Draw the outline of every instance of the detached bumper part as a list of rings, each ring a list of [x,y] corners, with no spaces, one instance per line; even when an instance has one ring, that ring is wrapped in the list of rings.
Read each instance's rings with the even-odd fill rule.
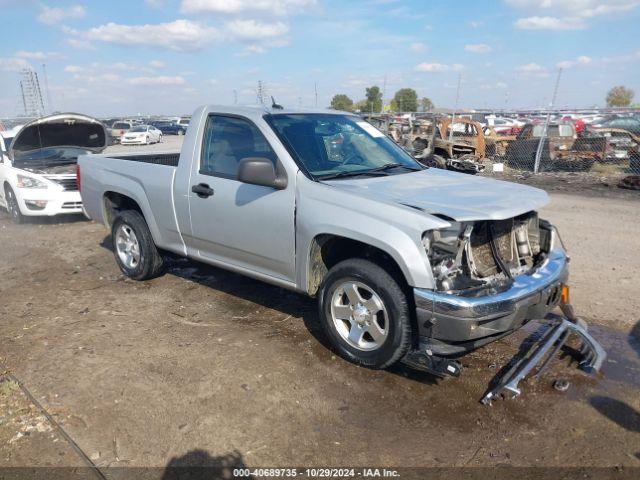
[[[586,330],[586,325],[572,322],[561,316],[560,320],[547,331],[535,345],[502,376],[497,386],[491,389],[481,400],[483,404],[490,405],[493,399],[504,397],[511,398],[518,396],[521,392],[517,385],[541,362],[542,363],[535,376],[539,377],[549,364],[552,359],[566,342],[572,333],[577,335],[582,343],[580,350],[582,357],[579,367],[588,372],[599,371],[606,357],[606,353],[602,347]]]

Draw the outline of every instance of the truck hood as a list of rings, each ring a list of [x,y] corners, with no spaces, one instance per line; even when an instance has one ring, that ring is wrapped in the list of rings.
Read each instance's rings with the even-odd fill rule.
[[[63,113],[40,118],[24,125],[16,134],[12,142],[8,153],[12,160],[20,163],[31,159],[40,160],[51,156],[53,151],[60,150],[82,150],[86,152],[99,153],[106,148],[108,136],[105,126],[98,120],[84,115],[71,113]]]
[[[434,215],[440,215],[459,221],[490,220],[508,219],[533,210],[537,210],[549,202],[549,197],[543,190],[514,183],[433,168],[418,172],[369,178],[338,179],[324,182],[332,186],[380,201],[404,205]]]

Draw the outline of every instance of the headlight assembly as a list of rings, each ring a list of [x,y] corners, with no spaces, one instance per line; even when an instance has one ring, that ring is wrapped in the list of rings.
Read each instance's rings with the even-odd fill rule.
[[[47,184],[35,178],[23,175],[17,174],[17,186],[20,188],[38,188],[43,189],[48,188]]]

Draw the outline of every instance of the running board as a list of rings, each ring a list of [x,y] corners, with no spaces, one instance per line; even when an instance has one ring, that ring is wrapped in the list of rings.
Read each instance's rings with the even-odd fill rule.
[[[572,333],[577,335],[582,342],[580,353],[583,357],[578,367],[590,373],[599,371],[606,357],[606,353],[600,344],[587,332],[585,323],[580,322],[574,323],[561,316],[560,322],[550,328],[543,335],[538,342],[531,346],[524,356],[516,362],[500,379],[498,385],[490,390],[481,400],[483,404],[490,405],[493,399],[502,398],[513,398],[520,395],[521,391],[518,387],[519,382],[525,378],[542,360],[543,362],[536,374],[537,379],[550,363],[552,358],[556,355]]]

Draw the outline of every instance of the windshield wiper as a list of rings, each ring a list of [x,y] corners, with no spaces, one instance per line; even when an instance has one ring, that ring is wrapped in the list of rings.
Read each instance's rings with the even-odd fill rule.
[[[374,176],[388,176],[388,173],[383,171],[365,170],[361,170],[359,171],[341,171],[336,173],[318,177],[319,180],[326,180],[339,178],[346,177],[365,176],[369,175]]]
[[[387,170],[400,167],[412,171],[418,171],[421,169],[417,169],[398,163],[389,163],[379,167],[371,168],[373,169],[354,171],[343,171],[323,176],[317,178],[320,180],[325,180],[339,178],[361,176],[388,176]]]
[[[383,172],[391,169],[400,167],[411,171],[417,171],[422,170],[418,168],[414,168],[398,163],[390,163],[368,170],[368,172]]]

